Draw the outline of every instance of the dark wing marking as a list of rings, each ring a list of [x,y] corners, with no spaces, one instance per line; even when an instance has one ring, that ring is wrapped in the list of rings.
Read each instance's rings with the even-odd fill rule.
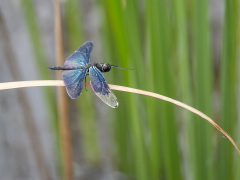
[[[70,97],[70,98],[75,99],[81,95],[83,87],[83,83],[87,73],[88,69],[79,69],[77,70],[71,70],[63,71],[62,74],[62,78],[66,87],[67,92]]]
[[[92,88],[95,93],[102,101],[108,105],[113,108],[117,108],[119,103],[116,97],[110,89],[103,75],[97,67],[93,66],[92,65],[89,69],[90,79],[91,77],[92,81],[90,81],[91,85]]]
[[[86,42],[71,55],[67,58],[64,64],[64,66],[68,67],[72,67],[83,66],[89,63],[90,62],[90,58],[91,52],[93,48],[93,46],[94,46],[92,42],[88,41]]]

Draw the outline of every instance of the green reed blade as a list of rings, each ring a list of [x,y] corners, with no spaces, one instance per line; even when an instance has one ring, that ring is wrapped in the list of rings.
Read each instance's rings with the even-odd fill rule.
[[[49,66],[48,60],[47,60],[42,40],[42,37],[38,23],[38,20],[36,14],[34,5],[32,1],[30,0],[22,0],[21,3],[24,15],[25,15],[26,24],[28,29],[33,49],[34,54],[35,56],[39,74],[42,79],[51,79],[51,75],[49,69],[47,69],[47,66]],[[56,97],[54,91],[52,87],[46,87],[48,88],[44,88],[44,89],[46,96],[45,100],[48,107],[48,114],[50,115],[51,125],[54,128],[56,141],[55,152],[57,152],[57,158],[59,162],[60,160],[60,155],[58,150],[60,146],[59,137],[58,121],[57,120],[58,116],[57,112]]]
[[[239,53],[239,45],[237,41],[239,34],[239,0],[231,0],[229,1],[225,1],[225,16],[224,21],[223,44],[222,54],[221,73],[221,116],[220,120],[221,120],[220,124],[230,135],[234,135],[235,126],[237,118],[237,57],[237,53]],[[220,154],[219,158],[220,162],[218,169],[219,174],[218,179],[233,179],[234,174],[233,173],[233,168],[235,172],[239,171],[233,167],[235,167],[234,162],[234,148],[223,138],[221,138],[221,143],[219,147]]]
[[[176,35],[176,41],[173,42],[176,44],[176,55],[175,57],[177,61],[177,66],[174,67],[178,73],[177,75],[179,84],[178,88],[179,92],[180,100],[188,104],[193,104],[192,97],[191,81],[190,62],[189,51],[187,23],[187,5],[185,0],[174,0],[173,3],[175,23],[176,28],[174,32]],[[190,158],[185,157],[191,157],[188,152],[192,151],[196,151],[194,145],[189,148],[189,144],[187,140],[188,138],[190,142],[194,142],[193,135],[193,120],[192,122],[193,117],[191,113],[187,112],[181,112],[182,122],[182,134],[180,135],[184,139],[183,146],[183,153],[185,158],[182,159],[184,173],[184,179],[193,179],[192,174],[193,168],[197,166],[191,166]],[[181,118],[176,118],[179,120]]]
[[[119,61],[114,61],[115,64],[120,66],[127,67],[133,67],[135,69],[141,68],[141,44],[135,44],[135,42],[140,42],[139,37],[139,28],[134,26],[138,26],[136,20],[136,1],[127,3],[125,8],[120,1],[105,1],[104,7],[107,17],[107,22],[112,31],[113,43],[117,50],[116,54],[117,54]],[[139,110],[137,105],[139,101],[135,95],[126,94],[119,107],[119,109],[123,108],[126,116],[124,120],[130,122],[126,122],[126,125],[129,124],[130,131],[129,134],[130,142],[132,142],[131,147],[125,147],[131,150],[127,152],[127,155],[132,154],[133,167],[127,170],[128,172],[135,171],[134,175],[138,179],[147,179],[147,174],[148,169],[146,159],[146,152],[144,146],[143,132],[143,128],[141,124],[141,119],[139,115]],[[119,72],[124,75],[122,79],[124,84],[124,85],[133,87],[136,86],[137,79],[134,73],[127,71],[123,71]],[[119,114],[120,117],[124,115]],[[135,62],[138,61],[139,65]],[[124,131],[121,133],[125,133]],[[140,57],[137,59],[135,58]],[[128,30],[131,29],[131,31]]]
[[[160,93],[171,97],[175,97],[173,73],[171,66],[171,37],[170,32],[172,31],[170,21],[170,17],[167,10],[169,8],[165,2],[161,1],[156,1],[147,1],[148,8],[149,24],[150,49],[151,63],[150,61],[153,80],[154,92]],[[170,105],[163,102],[158,102],[157,111],[158,115],[157,116],[160,123],[157,128],[159,129],[158,138],[161,143],[160,145],[163,159],[163,163],[165,176],[169,179],[181,179],[180,161],[179,152],[179,148],[177,142],[178,133],[177,128],[176,121],[174,113],[174,107]],[[156,162],[155,167],[160,166]]]
[[[192,21],[193,29],[193,56],[194,64],[193,62],[194,76],[194,91],[195,107],[202,111],[211,116],[213,113],[213,64],[211,52],[211,38],[210,34],[209,11],[209,1],[207,0],[197,1],[199,0],[193,0],[193,17]],[[203,122],[200,118],[196,118],[193,125],[194,131],[194,141],[190,143],[194,146],[193,153],[193,161],[194,179],[213,179],[213,139],[212,128],[207,123]]]

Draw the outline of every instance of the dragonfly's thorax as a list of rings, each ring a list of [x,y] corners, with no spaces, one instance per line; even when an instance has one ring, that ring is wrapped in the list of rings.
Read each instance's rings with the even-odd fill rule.
[[[97,67],[101,72],[109,72],[111,69],[111,65],[107,63],[100,64],[100,63],[95,62],[93,63],[92,64],[92,65]]]

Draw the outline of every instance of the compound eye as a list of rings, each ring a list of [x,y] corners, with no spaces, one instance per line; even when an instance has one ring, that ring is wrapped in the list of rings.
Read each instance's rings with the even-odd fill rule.
[[[109,72],[111,68],[111,67],[108,63],[104,63],[102,67],[103,72]]]

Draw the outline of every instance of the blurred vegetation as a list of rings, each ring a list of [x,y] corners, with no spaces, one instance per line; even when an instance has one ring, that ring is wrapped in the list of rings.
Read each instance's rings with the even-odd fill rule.
[[[214,119],[235,139],[240,135],[238,129],[240,124],[237,109],[239,103],[237,100],[238,84],[239,34],[239,0],[225,0],[224,7],[223,29],[221,38],[220,65],[214,65],[213,38],[210,4],[209,0],[152,0],[144,1],[130,0],[108,0],[104,1],[93,1],[92,7],[101,15],[94,17],[94,21],[101,22],[99,27],[102,47],[101,57],[108,57],[110,64],[136,69],[132,71],[113,69],[108,76],[108,83],[122,85],[155,92],[179,100],[200,110]],[[105,118],[111,120],[114,134],[112,147],[113,159],[115,170],[126,175],[127,179],[147,180],[152,179],[167,179],[171,180],[190,179],[200,180],[205,179],[240,179],[240,159],[232,145],[222,137],[220,133],[204,120],[171,104],[138,95],[121,92],[115,92],[121,105],[115,110],[108,110],[113,116],[107,114]],[[84,156],[87,163],[101,164],[99,145],[100,141],[96,132],[96,118],[98,110],[94,103],[91,92],[86,94],[79,103],[79,115],[81,119],[81,130]],[[68,51],[72,52],[87,40],[92,40],[83,27],[84,22],[83,1],[67,0],[62,5],[64,12],[63,19]],[[26,13],[26,20],[32,39],[35,53],[40,67],[47,66],[42,48],[41,38],[31,1],[23,0],[23,6]],[[52,98],[48,98],[51,110],[55,111]],[[214,107],[215,103],[220,103],[220,110]],[[50,78],[49,74],[42,74],[42,78]],[[51,95],[52,91],[46,90],[47,98]],[[214,96],[221,100],[215,102]]]

